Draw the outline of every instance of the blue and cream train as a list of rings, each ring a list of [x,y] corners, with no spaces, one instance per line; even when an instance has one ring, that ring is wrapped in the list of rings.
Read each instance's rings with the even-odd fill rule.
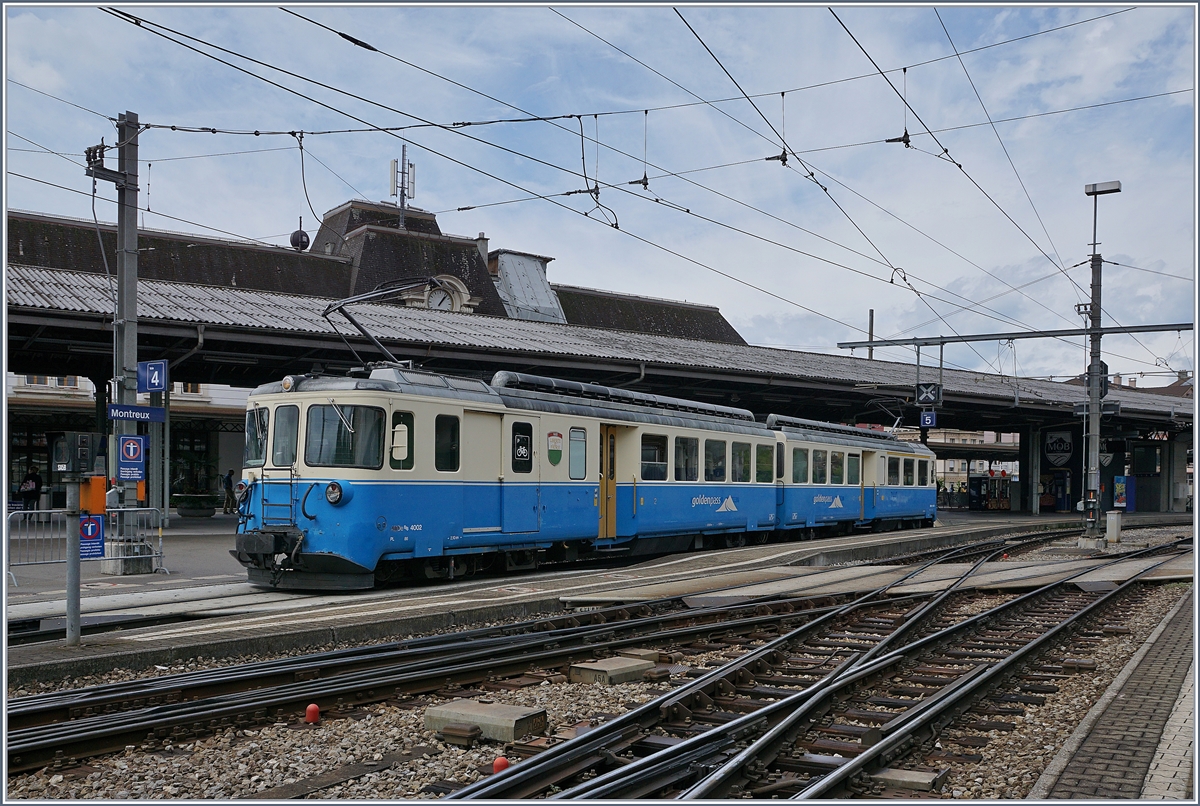
[[[748,410],[509,372],[497,373],[490,384],[377,363],[354,377],[292,376],[256,388],[248,399],[243,478],[237,489],[241,517],[234,553],[254,584],[293,589],[362,589],[407,576],[459,578],[490,567],[513,569],[607,553],[647,554],[827,533],[931,524],[937,513],[932,454],[926,447],[871,430],[771,415],[760,424]]]

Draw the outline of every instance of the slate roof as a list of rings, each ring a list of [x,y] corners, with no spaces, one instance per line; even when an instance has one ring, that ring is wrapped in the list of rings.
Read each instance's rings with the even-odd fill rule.
[[[565,285],[550,284],[557,296],[568,323],[587,327],[629,331],[741,345],[746,345],[745,340],[721,314],[717,307],[630,295]]]
[[[369,292],[385,282],[401,278],[447,274],[460,278],[474,296],[481,297],[474,313],[503,317],[507,314],[475,241],[441,235],[405,232],[369,224],[353,231],[346,238],[357,268],[352,294]]]
[[[296,292],[341,299],[351,293],[352,268],[348,258],[297,252],[293,249],[150,230],[138,229],[138,273],[140,278],[165,281],[197,283],[281,292]],[[104,274],[105,270],[97,239],[95,222],[11,211],[7,215],[8,229],[7,262]],[[99,227],[111,272],[116,270],[116,227],[102,222]]]
[[[756,375],[762,378],[793,378],[851,386],[862,383],[911,388],[915,380],[915,365],[839,355],[831,355],[548,323],[375,304],[355,305],[354,315],[383,342],[484,349],[544,356],[572,357]],[[221,288],[150,280],[139,283],[139,318],[304,334],[330,334],[330,326],[320,315],[328,299],[239,288]],[[111,282],[103,275],[11,265],[6,269],[9,313],[24,308],[58,310],[102,315],[111,312]],[[1022,379],[1014,390],[1014,379],[985,373],[946,369],[944,373],[945,395],[962,396],[999,405],[1011,405],[1018,391],[1022,401],[1067,405],[1084,400],[1083,389],[1062,383]],[[1174,413],[1181,421],[1191,422],[1193,405],[1172,397],[1113,389],[1107,399],[1120,401],[1124,410],[1159,415]]]

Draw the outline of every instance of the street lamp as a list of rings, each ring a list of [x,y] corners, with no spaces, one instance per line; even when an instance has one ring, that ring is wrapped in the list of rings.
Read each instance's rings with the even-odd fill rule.
[[[1086,423],[1087,438],[1085,512],[1085,526],[1087,538],[1099,537],[1100,481],[1099,449],[1102,385],[1108,371],[1101,359],[1101,278],[1102,258],[1098,251],[1097,225],[1099,196],[1122,192],[1119,180],[1085,185],[1085,195],[1093,197],[1094,204],[1092,253],[1091,258],[1091,303],[1087,306],[1090,322],[1090,361],[1087,368],[1088,412]]]

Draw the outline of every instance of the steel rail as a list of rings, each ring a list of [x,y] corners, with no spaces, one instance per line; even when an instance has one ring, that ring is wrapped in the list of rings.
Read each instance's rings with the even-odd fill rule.
[[[737,756],[692,786],[678,797],[682,799],[700,799],[726,796],[734,781],[750,763],[777,756],[780,749],[799,734],[806,711],[777,726],[751,744]],[[954,634],[967,631],[1008,611],[1021,608],[1070,584],[1072,580],[1096,570],[1137,556],[1156,553],[1179,546],[1183,541],[1179,543],[1163,545],[1126,553],[1103,565],[1082,570],[1075,574],[1044,586],[938,632],[928,635],[877,659],[878,663],[897,662],[932,645],[951,639]],[[1163,563],[1159,563],[1137,574],[1136,579]],[[889,732],[893,732],[900,716],[889,724]],[[844,674],[851,675],[857,670],[850,669]],[[926,706],[916,706],[923,710]]]
[[[917,731],[927,729],[936,732],[939,727],[933,723],[943,720],[950,711],[960,709],[964,703],[969,703],[980,690],[998,682],[1014,673],[1030,655],[1037,653],[1065,632],[1073,630],[1080,621],[1099,611],[1140,583],[1144,576],[1176,558],[1170,557],[1141,571],[1113,590],[1019,649],[999,663],[987,665],[978,673],[946,696],[934,698],[935,705],[916,711],[912,715],[902,714],[897,717],[894,731],[880,742],[845,764],[808,785],[791,799],[811,799],[829,796],[832,789],[843,785],[853,776],[865,770],[867,766],[883,760],[885,764],[909,742]]]
[[[740,738],[761,724],[767,726],[766,737],[775,737],[782,731],[790,731],[796,722],[810,714],[822,694],[844,687],[843,679],[855,681],[900,662],[903,658],[901,653],[891,653],[883,664],[869,664],[878,651],[895,639],[920,629],[936,611],[938,607],[988,560],[1005,550],[1001,547],[978,561],[944,591],[925,604],[871,649],[851,659],[820,681],[794,695],[775,702],[761,709],[659,753],[607,773],[557,794],[554,798],[638,798],[678,779],[680,767],[687,768],[685,774],[691,774],[694,763],[703,758],[711,758],[733,741],[724,736],[729,732],[741,733]],[[870,671],[859,674],[864,666]],[[1041,540],[1026,541],[1035,544]]]
[[[550,640],[559,635],[580,635],[579,628],[615,623],[633,626],[636,617],[669,620],[672,614],[651,615],[655,609],[681,606],[683,597],[665,597],[660,599],[560,616],[547,616],[513,624],[375,645],[254,663],[235,667],[184,673],[18,698],[9,701],[7,727],[11,730],[71,720],[99,711],[130,710],[165,703],[192,700],[322,677],[326,678],[386,665],[419,660],[422,656],[437,657],[439,652],[458,656],[465,641],[474,651],[487,646],[510,648],[514,641]],[[682,610],[673,616],[690,621],[757,605],[779,606],[832,596],[782,598],[775,594],[730,604]],[[937,550],[944,555],[953,555],[996,542],[992,540]],[[733,585],[705,591],[706,596],[741,585]],[[885,559],[871,565],[889,564]]]
[[[757,725],[771,722],[776,715],[782,714],[782,720],[732,760],[716,769],[706,780],[695,785],[680,797],[691,798],[728,796],[728,792],[714,792],[748,764],[762,758],[764,744],[776,748],[799,732],[805,721],[833,691],[842,689],[841,679],[858,680],[867,674],[858,674],[864,667],[875,672],[903,661],[911,652],[935,642],[944,641],[1008,610],[1026,604],[1077,577],[1095,570],[1088,568],[945,629],[882,656],[879,664],[872,663],[870,653],[865,653],[807,689],[658,753],[637,760],[556,794],[554,798],[637,798],[684,777],[680,769],[691,775],[699,759],[715,757],[730,742],[724,734],[732,730],[742,738]],[[901,626],[901,630],[933,612],[935,602],[930,602]],[[964,582],[982,565],[982,560],[960,577],[959,583]],[[1161,551],[1162,546],[1129,553],[1140,554]],[[714,744],[707,753],[701,749],[706,741]],[[937,601],[943,601],[952,591],[946,591]],[[1122,556],[1106,565],[1127,559]]]
[[[535,756],[502,772],[445,795],[449,799],[500,798],[521,798],[531,796],[551,786],[552,777],[581,764],[584,760],[596,757],[620,736],[631,731],[645,731],[668,714],[686,709],[685,703],[698,699],[708,699],[707,693],[739,671],[764,663],[765,659],[787,646],[805,639],[828,624],[860,608],[879,604],[878,598],[893,587],[918,575],[931,566],[951,557],[970,546],[960,546],[950,550],[946,556],[925,562],[901,578],[881,586],[846,605],[830,612],[726,665],[713,670],[663,697],[648,702],[573,739],[551,747]],[[631,772],[642,767],[641,761],[659,756],[653,754],[623,767]],[[884,603],[894,605],[894,599]]]
[[[589,658],[634,644],[671,641],[719,632],[755,632],[764,625],[813,618],[838,607],[791,609],[772,615],[755,615],[729,622],[706,622],[618,638],[611,637],[622,622],[588,626],[569,647],[562,645],[568,636],[533,635],[513,647],[508,657],[492,646],[454,654],[455,663],[447,666],[445,657],[428,659],[396,669],[371,670],[208,698],[149,707],[134,711],[95,714],[63,723],[40,725],[9,732],[7,749],[10,769],[36,768],[59,752],[62,758],[80,757],[118,750],[136,743],[150,731],[156,738],[208,732],[233,723],[263,722],[281,716],[280,712],[302,711],[308,703],[316,703],[325,711],[331,707],[344,708],[348,697],[352,706],[414,693],[429,693],[447,686],[485,682],[489,677],[521,675],[530,668],[554,667],[572,663],[583,653]],[[726,609],[743,611],[751,608],[741,603]],[[671,614],[672,619],[687,620],[691,614]]]

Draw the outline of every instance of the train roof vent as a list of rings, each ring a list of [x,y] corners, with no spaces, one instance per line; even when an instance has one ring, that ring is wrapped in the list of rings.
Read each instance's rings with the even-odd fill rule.
[[[630,390],[514,372],[502,371],[495,374],[491,382],[493,388],[521,389],[586,399],[605,400],[659,410],[676,411],[751,422],[755,421],[753,413],[748,410],[722,406],[695,401],[636,392]]]
[[[782,415],[772,414],[767,417],[765,425],[773,430],[783,426],[821,432],[850,435],[857,437],[892,442],[900,441],[892,434],[869,429],[797,418]]]

